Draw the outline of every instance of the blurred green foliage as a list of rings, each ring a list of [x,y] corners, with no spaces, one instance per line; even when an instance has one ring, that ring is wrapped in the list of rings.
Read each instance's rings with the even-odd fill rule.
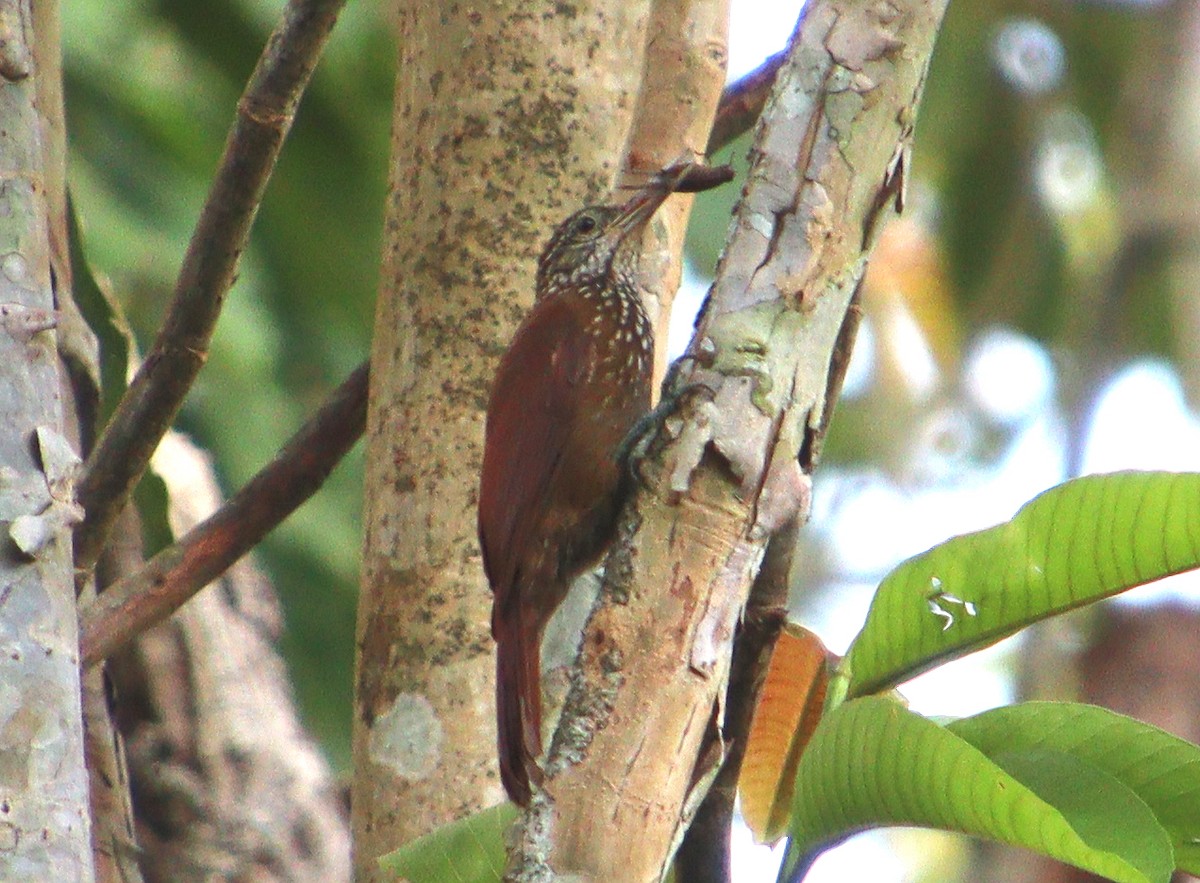
[[[351,3],[345,10],[303,103],[268,193],[200,382],[186,404],[180,427],[213,453],[227,491],[239,486],[263,464],[331,388],[368,355],[384,201],[394,57],[383,4]],[[1091,253],[1107,253],[1085,225],[1074,232],[1039,206],[1030,183],[1029,162],[1043,122],[1053,107],[1071,106],[1091,122],[1107,168],[1131,168],[1128,114],[1117,100],[1136,54],[1164,25],[1164,6],[953,2],[939,44],[917,132],[915,179],[932,192],[937,238],[947,258],[957,322],[967,328],[1005,320],[1045,340],[1061,343]],[[96,271],[110,278],[143,347],[152,338],[244,82],[282,6],[279,0],[78,0],[62,7],[72,190]],[[304,713],[338,767],[348,763],[355,588],[360,545],[361,449],[339,468],[323,491],[267,540],[260,552],[288,611],[285,648]],[[1062,40],[1068,65],[1064,84],[1036,100],[1017,94],[1000,80],[990,59],[997,28],[1008,16],[1039,14]],[[1128,316],[1125,351],[1166,348],[1163,295],[1153,275],[1135,276],[1114,309]],[[699,267],[713,266],[739,188],[726,187],[701,198],[689,247]],[[745,138],[723,153],[739,162],[748,144]],[[1099,199],[1112,201],[1109,185]],[[843,441],[843,450],[865,450]]]
[[[236,489],[265,463],[335,384],[367,356],[378,268],[391,98],[393,55],[381,5],[352,3],[345,9],[304,101],[268,192],[204,370],[183,411],[179,427],[213,452],[225,489]],[[273,0],[221,0],[210,2],[132,0],[115,4],[83,0],[63,6],[64,58],[70,149],[70,183],[95,269],[110,278],[143,348],[152,340],[242,88],[283,5]],[[306,718],[339,768],[348,765],[356,583],[360,541],[361,450],[356,450],[312,501],[268,538],[260,552],[287,610],[286,654]]]

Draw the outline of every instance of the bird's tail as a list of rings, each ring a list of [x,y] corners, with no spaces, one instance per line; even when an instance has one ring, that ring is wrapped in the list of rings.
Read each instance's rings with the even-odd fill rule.
[[[498,754],[502,783],[510,798],[519,805],[527,806],[531,796],[531,777],[540,781],[541,772],[536,762],[541,753],[540,631],[534,621],[500,623],[495,635],[497,647],[496,694]]]

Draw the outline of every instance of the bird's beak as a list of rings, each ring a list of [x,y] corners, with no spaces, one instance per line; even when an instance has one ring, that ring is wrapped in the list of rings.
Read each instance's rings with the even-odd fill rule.
[[[618,241],[623,240],[633,232],[641,230],[658,209],[674,191],[687,172],[687,167],[673,167],[668,175],[658,174],[639,190],[623,205],[620,213],[609,224],[606,233],[614,236]]]

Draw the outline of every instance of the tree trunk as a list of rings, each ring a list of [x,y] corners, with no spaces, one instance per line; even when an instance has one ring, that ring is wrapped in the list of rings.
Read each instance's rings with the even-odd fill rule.
[[[69,647],[42,661],[41,701],[60,695],[53,660],[68,664],[74,681],[74,727],[53,725],[59,739],[72,739],[82,721],[90,800],[73,830],[86,842],[89,810],[91,827],[90,862],[100,883],[136,883],[144,875],[151,880],[245,879],[334,882],[349,879],[349,836],[344,800],[316,746],[299,725],[281,661],[272,644],[282,623],[271,588],[248,561],[238,565],[171,622],[140,638],[110,671],[96,665],[84,673],[81,720],[74,584],[67,547],[67,603],[62,627],[69,628]],[[57,377],[37,391],[63,413],[61,430],[74,452],[89,452],[94,441],[100,392],[97,342],[74,299],[91,308],[94,282],[74,279],[66,199],[64,122],[57,4],[48,1],[33,8],[32,76],[18,77],[0,89],[10,113],[17,94],[36,82],[36,122],[26,115],[11,119],[5,131],[31,141],[27,154],[43,164],[31,177],[45,213],[31,221],[41,240],[38,269],[23,280],[14,277],[27,235],[14,233],[8,280],[31,294],[30,279],[53,281],[55,333],[39,332],[28,320],[39,315],[13,295],[0,295],[6,322],[0,345],[15,339],[40,373],[42,357],[59,355]],[[73,839],[55,828],[71,820],[59,784],[29,780],[40,800],[16,800],[6,777],[0,829],[14,834],[0,851],[0,879],[63,881],[91,878],[91,868],[73,875],[63,862]],[[172,500],[173,525],[182,533],[215,505],[215,482],[203,457],[191,457],[168,478],[190,475],[192,483]],[[137,512],[125,510],[118,541],[105,551],[96,581],[101,588],[142,564]],[[56,754],[63,775],[75,768],[39,730],[23,741],[39,773]],[[5,32],[8,65],[0,74],[18,75],[24,42]],[[26,455],[38,456],[48,477],[63,466],[60,450],[29,448]],[[51,484],[47,523],[65,513],[63,488]],[[21,623],[23,603],[6,603],[0,621],[10,628]],[[25,209],[21,189],[12,182],[4,188],[13,209]],[[27,728],[35,721],[29,714],[0,717]],[[14,762],[26,748],[4,748],[0,754]],[[5,577],[6,601],[21,584]],[[19,808],[22,831],[7,815]],[[0,354],[5,369],[21,362]],[[113,709],[120,715],[120,736],[113,724]],[[52,572],[38,552],[43,577]],[[121,736],[133,749],[127,763]],[[88,317],[108,323],[108,311]],[[4,673],[0,683],[19,683]],[[28,536],[28,519],[17,534]],[[22,212],[5,212],[14,222]],[[0,11],[0,27],[10,23]]]
[[[367,437],[363,570],[357,644],[352,811],[358,879],[373,879],[376,857],[471,810],[502,798],[496,769],[490,598],[479,561],[474,508],[482,452],[483,418],[495,362],[532,297],[534,261],[554,222],[601,192],[614,176],[633,110],[648,3],[595,0],[559,12],[560,3],[508,0],[481,13],[473,7],[404,0],[398,4],[399,57],[383,277],[376,318]]]
[[[33,47],[37,40],[30,2],[26,0],[0,8],[0,151],[5,159],[5,179],[0,191],[0,234],[4,241],[0,293],[0,464],[3,475],[0,514],[6,536],[0,554],[0,602],[4,632],[0,666],[3,706],[0,710],[0,878],[15,880],[88,881],[93,878],[88,807],[88,784],[84,758],[75,595],[69,527],[75,518],[71,489],[77,456],[69,441],[61,397],[70,393],[58,357],[49,227],[48,179],[62,180],[47,169],[46,124],[39,112],[39,77],[56,73],[39,69]]]
[[[628,169],[650,170],[702,152],[724,76],[726,1],[637,3],[602,0],[573,4],[509,2],[482,14],[473,9],[404,0],[398,12],[400,50],[384,275],[377,314],[368,433],[363,584],[359,615],[355,729],[354,827],[359,878],[372,878],[376,856],[467,812],[502,798],[496,771],[490,603],[475,536],[475,503],[486,405],[495,363],[532,298],[534,262],[555,224],[583,203],[598,201],[616,178],[641,183]],[[675,285],[659,281],[677,272],[688,200],[677,201],[643,291],[653,315],[660,315]],[[643,84],[643,49],[648,45],[656,52],[658,85]]]
[[[272,587],[251,560],[242,560],[206,588],[166,622],[156,625],[112,661],[120,728],[128,747],[141,869],[152,883],[209,880],[270,880],[291,883],[337,883],[350,879],[350,841],[344,800],[317,746],[303,729],[294,708],[286,670],[274,646],[284,622]],[[170,434],[156,453],[154,465],[168,483],[171,529],[180,536],[214,511],[221,502],[208,458],[178,435]]]

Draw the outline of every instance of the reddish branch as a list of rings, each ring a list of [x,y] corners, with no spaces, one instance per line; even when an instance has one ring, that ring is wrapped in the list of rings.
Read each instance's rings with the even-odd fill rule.
[[[121,512],[207,357],[211,337],[267,183],[302,94],[344,0],[291,0],[267,45],[241,99],[218,171],[185,254],[166,318],[149,353],[85,464],[76,492],[86,515],[74,534],[76,571],[89,572],[107,541],[116,516]]]
[[[240,558],[320,487],[326,477],[362,434],[365,422],[369,366],[362,364],[347,378],[317,413],[291,439],[271,462],[215,513],[174,544],[157,555],[136,572],[110,585],[81,615],[81,650],[85,667],[102,660],[154,623],[161,621]]]

